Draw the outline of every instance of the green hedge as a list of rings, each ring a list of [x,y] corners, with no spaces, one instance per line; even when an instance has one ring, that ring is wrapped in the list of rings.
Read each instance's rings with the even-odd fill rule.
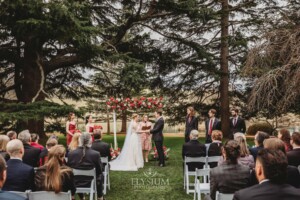
[[[262,131],[268,133],[269,135],[273,135],[272,134],[274,130],[274,128],[269,124],[265,122],[261,122],[263,123],[257,123],[250,126],[247,130],[247,135],[255,135],[257,131]]]

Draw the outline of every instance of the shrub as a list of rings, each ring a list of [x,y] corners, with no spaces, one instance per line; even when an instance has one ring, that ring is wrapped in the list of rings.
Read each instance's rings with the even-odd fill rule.
[[[247,130],[247,135],[255,135],[257,131],[262,131],[268,133],[269,135],[273,135],[272,134],[274,130],[274,128],[269,124],[265,122],[261,122],[263,123],[257,123],[250,126],[249,127]]]

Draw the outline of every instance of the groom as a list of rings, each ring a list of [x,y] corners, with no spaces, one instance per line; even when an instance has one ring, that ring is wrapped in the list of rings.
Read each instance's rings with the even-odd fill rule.
[[[164,120],[162,116],[162,112],[161,110],[157,110],[156,112],[155,110],[155,115],[156,121],[154,125],[153,129],[150,130],[151,135],[152,133],[152,138],[155,143],[156,148],[158,153],[159,161],[159,165],[160,167],[164,167],[165,165],[164,157],[163,144],[163,136]]]

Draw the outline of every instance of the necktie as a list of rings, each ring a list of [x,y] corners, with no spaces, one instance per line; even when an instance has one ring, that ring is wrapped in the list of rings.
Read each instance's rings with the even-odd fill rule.
[[[234,118],[234,126],[236,126],[237,120],[237,118]]]
[[[208,134],[209,132],[209,135],[211,135],[213,126],[213,119],[210,119],[209,130]]]

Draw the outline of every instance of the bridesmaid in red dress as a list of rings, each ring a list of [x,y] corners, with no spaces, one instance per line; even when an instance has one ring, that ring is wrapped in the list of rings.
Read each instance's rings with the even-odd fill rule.
[[[86,132],[91,134],[92,139],[92,143],[94,140],[94,125],[91,123],[93,123],[93,119],[91,115],[88,115],[86,118]]]
[[[71,143],[72,139],[73,136],[76,129],[75,114],[73,113],[69,113],[68,119],[66,123],[66,129],[67,145],[69,145]]]

